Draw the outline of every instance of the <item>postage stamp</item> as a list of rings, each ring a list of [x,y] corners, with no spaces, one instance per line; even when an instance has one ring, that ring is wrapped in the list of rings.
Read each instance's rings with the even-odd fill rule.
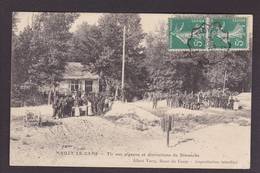
[[[206,51],[211,50],[222,50],[226,49],[231,50],[245,50],[249,48],[248,43],[248,34],[247,17],[241,17],[221,15],[208,15],[210,16],[194,17],[186,16],[171,18],[169,20],[169,49],[173,51],[198,50],[198,51],[202,50]]]
[[[206,19],[204,18],[170,18],[169,21],[169,48],[172,49],[177,49],[186,50],[191,48],[194,49],[205,49],[206,47],[206,39],[205,25]]]
[[[216,49],[214,48],[223,49],[227,48],[230,49],[244,49],[248,48],[247,33],[247,19],[244,17],[232,17],[226,18],[222,17],[216,18],[215,17],[211,19],[211,25],[209,34],[210,44],[209,43],[210,49]]]

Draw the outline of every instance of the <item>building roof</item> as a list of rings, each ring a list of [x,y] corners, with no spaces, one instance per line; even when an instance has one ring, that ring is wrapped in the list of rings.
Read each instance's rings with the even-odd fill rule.
[[[92,73],[89,71],[88,71],[87,67],[83,65],[79,62],[66,62],[65,69],[65,71],[63,75],[63,79],[97,79],[100,77],[96,74]]]

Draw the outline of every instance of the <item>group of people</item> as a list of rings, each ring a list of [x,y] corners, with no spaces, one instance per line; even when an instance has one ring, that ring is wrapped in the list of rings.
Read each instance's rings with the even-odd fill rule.
[[[52,103],[53,109],[53,117],[58,118],[69,117],[74,116],[78,116],[87,115],[85,116],[92,115],[100,115],[107,111],[111,106],[112,101],[105,95],[100,93],[80,94],[79,92],[75,92],[72,94],[56,94],[53,99],[53,105]]]
[[[195,110],[199,110],[202,105],[206,107],[211,107],[229,109],[239,109],[238,100],[234,97],[237,93],[225,92],[218,90],[210,90],[205,92],[201,91],[196,93],[190,92],[190,93],[178,91],[174,93],[173,92],[169,93],[154,92],[146,93],[144,96],[145,99],[149,99],[153,104],[152,108],[156,109],[158,104],[158,100],[166,100],[166,105],[173,108],[182,107],[188,109]],[[100,93],[81,94],[76,92],[72,94],[56,94],[53,98],[53,117],[61,118],[65,117],[87,115],[100,115],[107,111],[111,108],[113,97],[109,97],[104,94]]]
[[[172,107],[181,107],[194,110],[199,110],[200,108],[200,103],[199,99],[195,94],[191,93],[188,94],[184,93],[178,92],[174,94],[169,94],[166,99],[166,102],[167,106]]]
[[[239,109],[238,100],[235,96],[238,93],[233,93],[228,91],[224,92],[220,90],[210,90],[205,92],[201,91],[196,93],[191,92],[189,93],[186,92],[164,93],[155,92],[151,93],[145,95],[145,98],[151,100],[153,104],[152,108],[157,108],[158,102],[160,100],[161,100],[165,99],[166,101],[167,106],[174,108],[179,107],[181,107],[193,110],[198,110],[200,109],[202,105],[206,107],[211,107],[227,109]]]
[[[216,90],[211,90],[213,91],[203,92],[205,93],[200,93],[201,96],[200,96],[204,104],[209,107],[221,108],[228,109],[232,109],[236,110],[239,109],[239,103],[238,105],[239,100],[235,97],[237,94],[238,93],[227,92],[223,92]]]

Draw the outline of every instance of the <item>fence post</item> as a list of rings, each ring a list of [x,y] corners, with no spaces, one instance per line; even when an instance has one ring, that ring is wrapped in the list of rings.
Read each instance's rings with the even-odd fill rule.
[[[169,147],[169,146],[170,138],[169,140],[170,136],[170,132],[172,127],[171,128],[172,124],[172,116],[168,116],[167,119],[168,120],[167,125],[167,147]]]

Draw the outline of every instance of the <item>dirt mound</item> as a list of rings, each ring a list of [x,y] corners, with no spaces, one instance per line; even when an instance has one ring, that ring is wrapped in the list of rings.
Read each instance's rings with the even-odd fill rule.
[[[243,109],[247,110],[251,110],[251,93],[247,92],[249,93],[244,93],[246,92],[242,93],[241,93],[235,97],[239,100],[239,104],[242,108]]]
[[[35,106],[21,107],[13,108],[12,106],[11,111],[11,119],[14,120],[19,119],[23,117],[30,112],[31,113],[36,114],[34,115],[39,115],[43,118],[47,118],[52,116],[53,112],[52,106],[50,105],[43,105],[41,106]]]
[[[114,102],[114,103],[110,111],[109,111],[105,114],[105,118],[109,120],[112,120],[114,123],[130,127],[133,129],[144,131],[142,130],[148,130],[150,127],[158,125],[160,121],[160,118],[149,112],[130,103]]]
[[[176,115],[181,116],[193,115],[195,116],[196,115],[202,115],[203,113],[203,111],[201,110],[192,110],[183,108],[179,107],[181,108],[168,109],[165,113],[165,114],[170,115],[178,114]]]

